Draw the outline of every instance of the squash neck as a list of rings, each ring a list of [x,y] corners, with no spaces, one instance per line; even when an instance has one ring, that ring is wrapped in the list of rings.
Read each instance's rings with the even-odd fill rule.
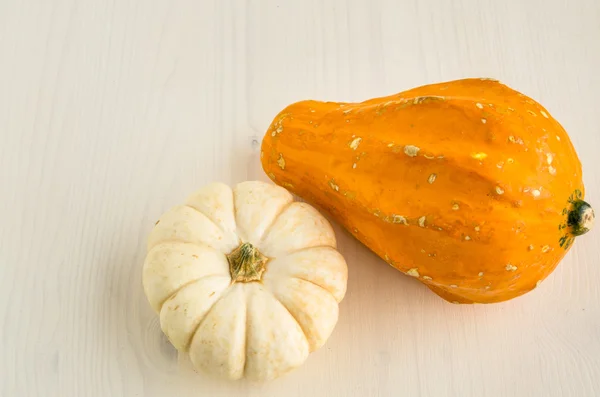
[[[250,243],[243,243],[231,252],[227,257],[229,264],[232,282],[246,282],[261,281],[263,273],[266,269],[266,265],[268,258],[260,253],[260,251]]]

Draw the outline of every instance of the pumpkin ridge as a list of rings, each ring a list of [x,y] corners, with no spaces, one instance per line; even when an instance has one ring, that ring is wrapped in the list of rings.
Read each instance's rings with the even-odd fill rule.
[[[286,252],[285,255],[280,256],[281,259],[286,258],[286,257],[300,252],[313,249],[326,248],[335,250],[337,248],[329,245],[315,245],[313,246],[308,246],[292,250]]]
[[[154,261],[148,261],[156,252],[160,252],[170,247],[168,246],[178,246],[178,248],[189,246],[204,249],[212,254],[216,257],[223,254],[218,250],[213,247],[204,244],[200,244],[192,242],[187,242],[176,240],[171,241],[162,241],[149,250],[143,264],[142,271],[144,276],[143,283],[144,293],[149,294],[149,288],[155,278],[147,272],[154,273],[153,268]],[[204,277],[211,276],[218,276],[227,277],[229,273],[227,271],[222,273],[217,273],[205,274],[201,276],[185,282],[179,286],[174,287],[174,291],[167,291],[168,295],[162,299],[156,301],[155,312],[159,312],[166,301],[175,293],[185,286]],[[202,267],[193,266],[194,268],[198,269]],[[151,298],[151,302],[155,302],[155,300]],[[155,305],[152,303],[153,309]]]
[[[292,254],[283,256],[277,258],[269,269],[269,273],[265,278],[265,284],[268,284],[272,279],[283,278],[294,278],[312,283],[320,287],[330,293],[336,301],[341,302],[343,299],[346,292],[346,288],[336,288],[335,283],[327,284],[326,281],[332,279],[328,277],[319,277],[319,275],[311,272],[307,273],[303,276],[298,275],[293,269],[293,266],[285,266],[289,261],[293,263],[298,260],[294,257],[298,253],[309,252],[313,250],[317,251],[315,254],[329,255],[330,254],[322,251],[328,251],[341,258],[343,263],[345,263],[345,259],[336,248],[328,246],[316,246],[302,250],[302,249],[294,251]],[[319,283],[310,280],[311,275],[318,279],[320,278],[328,285],[322,285]],[[317,256],[319,262],[323,256]],[[333,277],[338,270],[334,270]],[[347,269],[344,273],[347,278]],[[337,269],[334,267],[329,267],[329,269]],[[301,268],[295,270],[303,270]]]
[[[203,242],[183,241],[184,240],[172,239],[168,239],[166,240],[162,240],[151,248],[148,252],[150,252],[163,244],[175,244],[190,245],[202,248],[205,248],[213,250],[221,254],[226,255],[221,251],[217,248]]]
[[[310,347],[310,344],[309,339],[306,332],[303,328],[301,324],[298,320],[292,313],[279,299],[275,294],[275,293],[268,288],[265,287],[264,290],[266,292],[280,305],[288,312],[291,317],[296,323],[301,331],[305,339],[308,346]]]
[[[364,196],[358,186],[361,182],[354,182],[345,175],[336,179],[336,185],[339,186],[339,192],[346,191],[357,191],[356,195],[349,205],[369,215],[374,215],[373,212],[377,213],[379,218],[387,221],[392,219],[394,215],[401,215],[411,225],[416,225],[419,216],[410,216],[406,212],[420,212],[428,208],[436,207],[433,197],[426,201],[421,200],[419,204],[408,205],[408,204],[399,205],[395,202],[391,202],[386,206],[373,201]],[[462,173],[465,177],[469,177],[478,180],[477,186],[486,185],[487,189],[481,190],[481,194],[487,194],[495,199],[494,201],[503,204],[494,206],[494,211],[498,211],[507,212],[503,215],[510,215],[512,212],[507,209],[513,209],[513,204],[520,199],[517,197],[518,191],[505,191],[501,194],[497,194],[496,187],[500,185],[505,186],[501,181],[495,180],[486,175],[480,170],[473,168],[466,167],[461,164],[452,157],[443,157],[449,163],[443,167],[445,168],[451,165],[456,173]],[[467,205],[475,210],[476,203],[467,202]],[[395,184],[395,178],[385,183],[391,186]],[[428,165],[432,160],[423,159],[422,164]],[[457,185],[459,194],[466,195],[460,188],[462,185]],[[427,184],[423,183],[424,188],[430,188]],[[451,207],[448,203],[448,212],[451,212]],[[410,210],[404,211],[402,207]],[[340,194],[341,200],[344,194]],[[489,208],[489,206],[485,206],[482,208]],[[519,215],[515,215],[516,220]]]
[[[292,200],[281,208],[278,212],[273,218],[272,222],[268,225],[265,228],[257,243],[255,244],[258,248],[262,244],[270,232],[272,228],[276,223],[280,216],[290,207],[297,202]]]
[[[310,280],[308,280],[304,278],[296,276],[291,276],[290,274],[289,278],[298,280],[312,284],[326,292],[330,295],[337,301],[333,295],[329,290],[318,284]]]
[[[228,247],[233,245],[237,247],[236,241],[231,241],[232,233],[225,233],[207,217],[201,212],[194,208],[184,204],[174,206],[166,211],[155,224],[147,238],[147,250],[151,250],[156,246],[166,242],[175,242],[195,244],[199,246],[207,246],[219,252],[224,254],[228,253]],[[207,238],[201,232],[200,226],[205,227],[209,225],[224,238],[219,239]],[[176,225],[175,220],[188,219],[191,217],[195,219],[187,226],[192,228],[187,231]],[[234,232],[233,235],[237,241],[237,237]],[[209,234],[208,237],[214,237]],[[203,223],[206,225],[199,225]]]
[[[237,240],[236,242],[239,243],[239,238],[235,232],[236,231],[229,231],[225,229],[223,225],[222,225],[212,217],[208,215],[203,211],[198,208],[192,206],[188,204],[184,204],[181,206],[189,208],[204,216],[205,217],[212,223],[222,232],[224,237],[227,237],[233,235],[235,236]],[[235,215],[233,218],[235,223]]]
[[[322,286],[321,285],[310,280],[308,280],[302,277],[292,275],[289,271],[281,271],[277,272],[275,277],[271,276],[270,281],[279,277],[284,278],[294,279],[298,280],[312,284],[326,292],[334,298],[339,304],[339,302],[335,297],[333,293],[328,289]]]
[[[203,317],[194,325],[193,329],[190,333],[190,336],[184,347],[183,351],[188,352],[191,341],[197,331],[204,320],[208,315],[212,309],[228,292],[228,287],[223,290],[219,292],[219,297],[215,300],[211,306],[205,313]],[[160,313],[162,310],[162,306],[167,303],[167,301],[173,298],[180,292],[185,288],[193,284],[205,279],[210,278],[217,278],[215,277],[223,278],[227,278],[226,276],[212,275],[207,275],[191,281],[182,286],[175,292],[165,300],[161,306]]]
[[[167,301],[175,297],[180,291],[189,286],[201,280],[206,278],[217,277],[222,277],[226,278],[227,276],[216,274],[209,274],[187,282],[178,287],[175,291],[160,303],[160,308],[158,312],[160,312]]]
[[[252,298],[247,296],[252,292],[244,288],[245,302],[245,323],[244,330],[245,328],[244,343],[244,362],[242,370],[242,376],[246,376],[248,360],[248,351],[249,345],[248,341],[249,337],[249,299]]]
[[[219,298],[214,301],[210,308],[206,313],[204,317],[197,325],[194,330],[191,334],[190,340],[188,344],[188,350],[191,345],[192,341],[196,336],[199,329],[202,325],[205,320],[212,312],[218,303],[224,299],[227,295],[231,294],[234,290],[231,285],[223,292]],[[247,340],[247,318],[245,318],[246,324],[244,328],[245,332],[245,337]],[[247,307],[248,307],[246,298],[244,299],[246,311],[247,314]],[[244,345],[244,360],[246,360],[246,348]],[[244,363],[244,370],[242,373],[242,377],[245,372],[245,361]],[[244,296],[246,296],[246,291],[244,288]]]

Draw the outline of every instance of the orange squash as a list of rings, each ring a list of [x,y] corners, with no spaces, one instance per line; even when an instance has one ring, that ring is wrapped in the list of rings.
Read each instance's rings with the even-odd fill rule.
[[[509,300],[532,290],[553,271],[571,247],[575,237],[589,231],[594,219],[593,210],[584,200],[581,163],[565,130],[539,103],[499,82],[489,79],[464,79],[419,87],[393,95],[355,103],[324,102],[309,100],[291,104],[276,116],[263,139],[261,157],[263,169],[273,181],[323,210],[381,258],[405,274],[416,278],[445,300],[455,303],[491,303]]]

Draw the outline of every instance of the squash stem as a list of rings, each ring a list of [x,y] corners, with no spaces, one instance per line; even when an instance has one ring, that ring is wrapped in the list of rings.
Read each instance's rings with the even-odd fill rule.
[[[233,282],[245,282],[260,281],[265,270],[268,258],[260,253],[258,249],[249,243],[242,243],[239,247],[232,251],[227,257],[229,264],[231,276]]]
[[[571,208],[568,214],[567,224],[570,230],[570,233],[574,236],[579,236],[584,234],[593,228],[595,217],[593,209],[588,203],[582,200],[575,200],[572,204]]]

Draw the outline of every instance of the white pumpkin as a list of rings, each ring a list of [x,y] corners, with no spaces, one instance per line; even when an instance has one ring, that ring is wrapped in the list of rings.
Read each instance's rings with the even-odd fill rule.
[[[336,248],[336,239],[330,224],[319,212],[306,203],[295,201],[290,193],[281,187],[257,181],[247,181],[232,188],[220,183],[209,184],[190,196],[183,205],[174,207],[162,216],[149,236],[148,250],[143,269],[143,286],[148,301],[160,317],[161,328],[175,348],[182,352],[188,352],[195,369],[231,379],[271,380],[301,365],[310,353],[321,347],[331,334],[338,320],[338,304],[345,295],[347,283],[347,264]]]

